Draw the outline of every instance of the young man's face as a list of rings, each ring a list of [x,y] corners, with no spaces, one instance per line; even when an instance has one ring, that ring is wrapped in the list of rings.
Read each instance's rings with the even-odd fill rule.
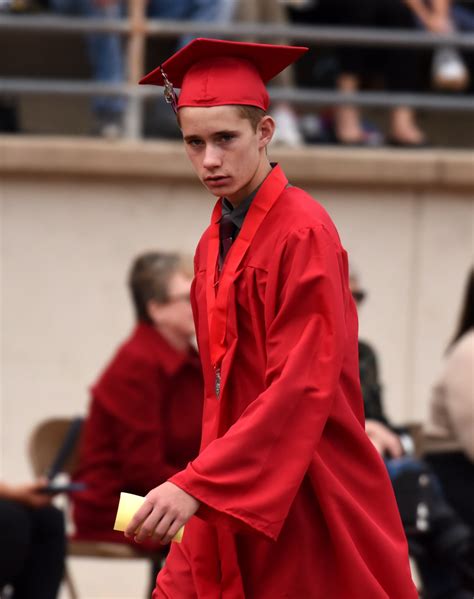
[[[266,160],[264,149],[272,137],[274,125],[271,117],[264,117],[255,132],[249,120],[243,117],[235,106],[216,106],[212,107],[186,107],[179,109],[180,123],[187,153],[199,178],[211,193],[217,197],[226,196],[235,206],[239,203],[256,188],[261,181],[260,174]]]

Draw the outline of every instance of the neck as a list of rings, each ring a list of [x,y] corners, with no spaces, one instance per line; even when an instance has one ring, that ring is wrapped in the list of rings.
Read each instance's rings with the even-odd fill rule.
[[[179,352],[186,353],[189,348],[190,344],[190,340],[186,337],[181,334],[177,333],[174,329],[166,325],[161,325],[159,326],[155,325],[155,328],[160,334],[173,348]]]
[[[226,197],[230,201],[234,208],[238,207],[251,193],[261,185],[272,169],[272,168],[265,155],[265,159],[260,162],[254,174],[248,184],[245,186],[235,194],[231,196]]]

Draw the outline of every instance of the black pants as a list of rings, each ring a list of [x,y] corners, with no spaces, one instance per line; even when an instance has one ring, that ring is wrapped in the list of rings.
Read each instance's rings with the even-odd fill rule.
[[[292,11],[291,18],[296,21],[321,25],[346,26],[381,29],[388,28],[407,30],[417,30],[417,23],[413,14],[403,0],[319,0],[314,7],[305,11]],[[342,46],[336,50],[340,65],[340,73],[355,75],[359,78],[365,80],[367,75],[379,74],[383,75],[385,86],[390,91],[412,91],[420,88],[421,53],[411,48],[348,46]]]
[[[453,507],[459,515],[470,527],[474,532],[474,464],[463,452],[447,452],[443,453],[432,453],[424,456],[440,480],[443,492],[447,500]]]
[[[0,498],[0,590],[6,585],[12,585],[14,589],[14,599],[55,599],[63,576],[66,543],[63,516],[60,510],[52,506],[38,509],[28,508],[16,502]]]

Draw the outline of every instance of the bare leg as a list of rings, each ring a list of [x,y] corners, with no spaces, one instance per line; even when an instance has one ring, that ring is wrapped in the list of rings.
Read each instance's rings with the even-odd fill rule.
[[[338,140],[343,143],[358,143],[363,141],[364,133],[361,124],[361,119],[359,107],[348,105],[341,105],[336,107],[335,112],[335,133]],[[341,74],[338,79],[337,86],[339,91],[343,93],[351,93],[357,91],[359,84],[358,78],[354,75],[350,74]]]
[[[418,145],[425,142],[425,136],[421,129],[417,125],[414,111],[413,108],[401,106],[393,109],[391,113],[391,117],[390,134],[392,139],[400,143],[403,143],[409,145]]]

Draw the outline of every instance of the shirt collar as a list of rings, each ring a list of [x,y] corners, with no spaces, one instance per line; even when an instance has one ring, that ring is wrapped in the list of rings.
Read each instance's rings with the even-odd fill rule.
[[[258,190],[258,188],[241,202],[235,209],[227,198],[223,198],[222,203],[222,215],[229,215],[232,222],[238,229],[242,228],[244,220],[247,214],[253,200]]]
[[[239,230],[242,228],[244,220],[253,201],[260,187],[264,183],[263,182],[235,208],[227,198],[222,198],[222,216],[229,215],[232,222],[237,228]],[[271,163],[272,169],[277,163]]]
[[[194,361],[196,357],[196,351],[190,346],[187,352],[181,352],[172,347],[159,332],[156,328],[149,324],[139,322],[134,332],[134,337],[140,339],[142,344],[147,348],[149,354],[170,377],[175,374],[188,363]]]

